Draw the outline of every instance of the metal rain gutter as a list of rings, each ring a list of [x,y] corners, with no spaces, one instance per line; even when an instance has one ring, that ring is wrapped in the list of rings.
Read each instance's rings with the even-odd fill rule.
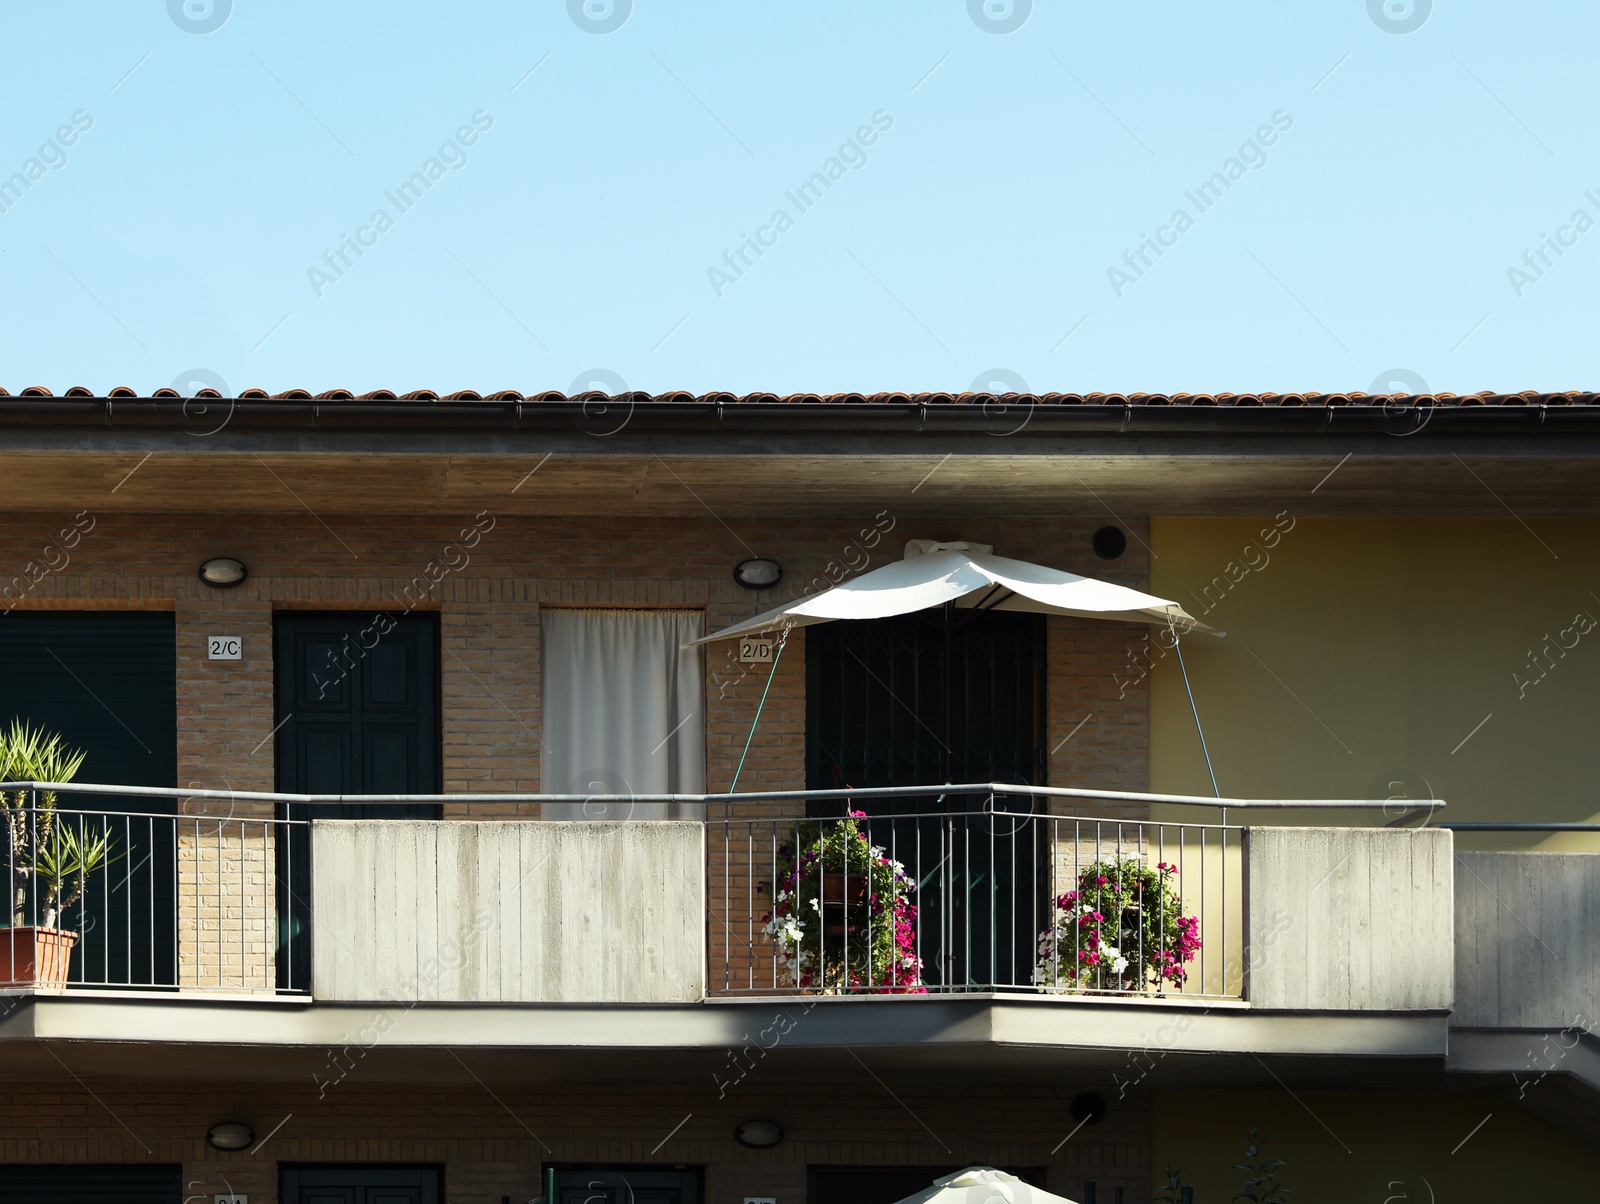
[[[911,399],[874,402],[659,401],[644,393],[562,400],[331,400],[299,399],[0,397],[0,427],[77,427],[211,429],[230,427],[335,430],[530,430],[619,433],[623,427],[641,430],[764,432],[785,430],[980,433],[1008,435],[1079,433],[1128,434],[1331,434],[1420,440],[1442,433],[1500,435],[1600,433],[1600,404],[1434,404],[1430,397],[1361,405],[1350,401],[1273,405],[1164,404],[1159,402],[1045,403],[1030,397],[996,398],[984,403],[928,403]]]

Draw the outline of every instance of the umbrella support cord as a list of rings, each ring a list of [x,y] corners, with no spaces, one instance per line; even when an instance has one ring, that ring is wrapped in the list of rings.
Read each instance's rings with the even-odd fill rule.
[[[1194,696],[1181,651],[1181,640],[1174,628],[1170,628],[1174,633],[1173,647],[1177,657],[1197,731],[1215,796],[1221,797]],[[1226,823],[1226,809],[1223,813],[1223,822]]]
[[[728,790],[730,794],[735,792],[738,780],[755,735],[760,718],[787,640],[787,630],[779,641],[774,657],[771,671],[757,708],[748,737]]]

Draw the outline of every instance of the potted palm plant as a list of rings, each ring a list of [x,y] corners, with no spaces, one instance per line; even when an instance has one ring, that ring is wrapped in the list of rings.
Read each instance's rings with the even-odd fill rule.
[[[0,988],[58,991],[64,989],[77,933],[60,928],[61,917],[82,897],[89,875],[120,858],[103,823],[97,831],[82,823],[62,822],[55,791],[0,791],[7,831],[11,892],[8,928],[0,938]],[[14,720],[9,731],[0,732],[0,781],[70,782],[83,763],[85,753],[68,747],[60,737]],[[35,923],[29,925],[30,899]]]

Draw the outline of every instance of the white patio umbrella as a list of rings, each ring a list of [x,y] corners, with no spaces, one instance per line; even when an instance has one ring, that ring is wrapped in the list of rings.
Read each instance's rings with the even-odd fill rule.
[[[934,1181],[931,1187],[901,1200],[896,1204],[1075,1204],[1071,1200],[1035,1187],[1008,1173],[991,1167],[976,1165]]]
[[[904,557],[817,594],[799,599],[693,641],[702,644],[770,631],[838,620],[883,618],[926,610],[949,603],[958,608],[1041,613],[1177,627],[1179,634],[1195,631],[1218,636],[1226,634],[1196,621],[1177,603],[1122,586],[1023,561],[993,555],[987,544],[910,542]]]

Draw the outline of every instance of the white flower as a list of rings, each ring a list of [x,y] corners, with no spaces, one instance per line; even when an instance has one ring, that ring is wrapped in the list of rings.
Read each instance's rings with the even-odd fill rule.
[[[781,943],[799,944],[804,938],[804,929],[793,916],[775,916],[764,926],[764,931],[767,936]]]

